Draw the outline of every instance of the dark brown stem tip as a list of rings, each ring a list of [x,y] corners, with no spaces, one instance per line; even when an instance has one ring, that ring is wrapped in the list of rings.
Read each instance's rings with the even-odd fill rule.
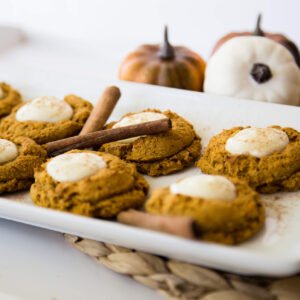
[[[256,26],[254,31],[253,34],[255,36],[264,36],[264,33],[261,28],[261,22],[262,16],[260,13],[257,18]]]
[[[175,56],[175,54],[173,46],[169,43],[168,34],[168,28],[169,27],[165,26],[164,33],[164,40],[160,48],[159,55],[159,56],[161,59],[170,60],[174,58]]]
[[[250,73],[253,79],[259,84],[261,84],[271,79],[272,77],[272,73],[270,69],[267,65],[261,63],[257,63],[253,65],[253,66]]]

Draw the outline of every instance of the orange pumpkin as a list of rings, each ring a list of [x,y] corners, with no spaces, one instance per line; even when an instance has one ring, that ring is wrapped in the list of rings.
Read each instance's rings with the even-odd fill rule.
[[[205,62],[199,55],[185,47],[178,46],[174,47],[169,43],[168,36],[168,31],[166,26],[164,34],[164,42],[160,45],[142,45],[135,51],[129,54],[122,63],[119,70],[119,79],[124,80],[137,82],[191,90],[198,91],[202,91],[205,67]]]
[[[218,41],[213,49],[212,54],[221,46],[228,40],[235,37],[240,36],[254,35],[267,37],[281,44],[288,49],[293,56],[298,66],[300,67],[300,56],[298,48],[294,43],[285,36],[282,34],[276,33],[272,33],[264,32],[261,28],[261,15],[259,15],[257,19],[256,27],[254,31],[252,32],[247,31],[243,32],[232,32],[224,36]]]

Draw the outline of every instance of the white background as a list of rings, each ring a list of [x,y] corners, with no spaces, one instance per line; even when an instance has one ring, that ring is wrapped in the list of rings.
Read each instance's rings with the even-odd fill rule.
[[[0,23],[21,26],[28,34],[27,42],[0,54],[0,66],[9,65],[16,69],[19,67],[63,72],[68,76],[75,72],[84,78],[95,77],[101,79],[116,79],[118,66],[123,57],[141,43],[158,43],[162,37],[162,29],[165,24],[169,25],[171,43],[187,45],[207,59],[216,39],[231,30],[253,29],[256,16],[259,12],[263,12],[263,29],[284,32],[300,45],[300,38],[298,22],[300,2],[296,0],[254,0],[243,1],[233,0],[181,0],[108,0],[104,1],[80,0],[0,0]],[[0,220],[0,300],[7,299],[6,294],[28,300],[107,299],[157,299],[158,295],[123,276],[117,275],[96,264],[87,257],[69,247],[59,234],[7,221]]]
[[[85,66],[75,63],[77,71],[95,71],[98,66],[98,75],[108,78],[116,78],[118,66],[124,56],[142,43],[157,43],[161,41],[163,25],[168,24],[170,32],[170,39],[172,43],[186,45],[207,59],[214,44],[221,35],[233,30],[251,30],[254,26],[256,17],[259,12],[263,13],[263,28],[267,30],[284,32],[298,44],[300,44],[300,38],[298,22],[300,5],[298,0],[12,0],[11,0],[0,0],[0,19],[2,23],[19,25],[26,29],[58,36],[77,39],[77,45],[69,49],[70,55],[80,59],[85,58],[89,64]],[[84,48],[95,54],[90,57],[93,62],[79,52],[78,48]],[[40,66],[51,67],[52,61],[41,61]],[[73,68],[65,62],[61,69]],[[41,60],[44,56],[42,51],[36,58]],[[33,59],[21,63],[31,65]],[[97,54],[93,52],[93,48],[97,48]],[[91,42],[98,46],[90,47]],[[70,57],[67,61],[73,64]],[[61,49],[61,44],[56,46]]]
[[[110,48],[112,44],[118,45],[118,52],[124,54],[140,43],[151,42],[158,42],[161,37],[161,31],[164,24],[169,24],[172,40],[177,43],[185,44],[206,57],[217,38],[231,30],[249,29],[253,28],[256,16],[259,12],[263,12],[263,25],[266,30],[279,31],[286,33],[299,43],[300,39],[298,27],[299,7],[299,1],[295,0],[184,0],[150,0],[146,1],[140,0],[61,0],[0,0],[1,8],[0,15],[2,22],[15,23],[37,31],[52,33],[63,36],[82,38],[99,42],[105,50]]]

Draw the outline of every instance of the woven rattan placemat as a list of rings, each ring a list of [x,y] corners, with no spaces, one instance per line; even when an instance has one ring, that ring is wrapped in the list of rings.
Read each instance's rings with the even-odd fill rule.
[[[69,235],[65,235],[66,241],[79,250],[92,258],[97,262],[116,272],[129,276],[140,283],[158,291],[162,295],[169,299],[175,300],[271,300],[300,300],[300,276],[276,279],[257,277],[250,277],[216,271],[198,266],[129,249],[100,242]]]

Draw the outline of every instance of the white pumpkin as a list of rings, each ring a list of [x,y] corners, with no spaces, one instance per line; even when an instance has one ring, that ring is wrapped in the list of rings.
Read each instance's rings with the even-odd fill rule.
[[[300,105],[300,69],[295,63],[294,58],[286,48],[280,44],[275,42],[268,38],[255,36],[242,36],[233,38],[224,43],[210,59],[206,68],[204,87],[204,91],[208,93],[222,95],[268,102],[295,105]]]

